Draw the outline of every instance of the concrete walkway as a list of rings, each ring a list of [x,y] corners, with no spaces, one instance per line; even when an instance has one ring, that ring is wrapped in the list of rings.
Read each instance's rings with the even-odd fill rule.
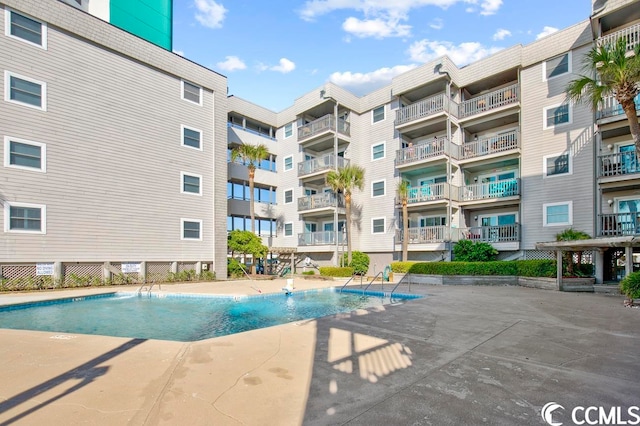
[[[541,425],[540,407],[553,400],[564,407],[553,412],[553,420],[571,425],[571,410],[577,406],[623,406],[640,405],[640,309],[623,308],[621,297],[559,292],[513,287],[411,286],[411,292],[430,296],[379,309],[295,323],[202,341],[187,343],[0,329],[0,424],[191,425],[323,425],[328,424]],[[285,282],[277,281],[194,284],[163,286],[161,291],[235,294],[279,291]],[[94,289],[0,296],[1,302],[93,292]],[[295,279],[297,289],[331,285],[337,283]]]

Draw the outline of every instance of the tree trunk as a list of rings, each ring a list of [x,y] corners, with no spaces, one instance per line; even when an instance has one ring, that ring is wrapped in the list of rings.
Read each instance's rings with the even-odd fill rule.
[[[407,202],[407,198],[403,198],[402,203],[403,227],[403,234],[402,253],[402,257],[404,262],[408,262],[408,245],[409,231],[408,227],[409,223]]]
[[[630,132],[636,148],[636,154],[640,159],[640,126],[637,115],[637,111],[635,107],[635,99],[626,99],[620,103],[624,111],[630,126]]]
[[[347,265],[350,265],[352,260],[352,248],[350,235],[351,231],[351,195],[349,192],[345,192],[345,199],[346,221],[346,225],[345,223],[346,229],[347,247],[347,251],[348,255],[347,258],[348,262]],[[338,225],[336,224],[336,230]]]

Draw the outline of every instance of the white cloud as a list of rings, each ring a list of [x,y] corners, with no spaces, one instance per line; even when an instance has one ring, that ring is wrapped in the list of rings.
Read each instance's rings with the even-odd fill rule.
[[[278,65],[269,67],[262,66],[261,69],[264,70],[269,70],[283,73],[284,74],[288,73],[294,70],[296,66],[295,63],[286,58],[281,58]]]
[[[480,14],[486,16],[495,14],[501,6],[503,1],[504,0],[485,0],[480,4],[481,10]]]
[[[230,72],[238,70],[243,70],[247,68],[245,63],[241,59],[236,56],[226,56],[225,61],[216,63],[216,67],[221,70]]]
[[[411,27],[412,26],[399,24],[398,20],[383,20],[378,18],[369,20],[362,20],[352,17],[350,17],[345,20],[342,27],[348,33],[360,38],[372,37],[376,38],[395,37],[404,37],[409,35]]]
[[[442,19],[438,18],[436,18],[428,25],[433,29],[439,30],[442,29],[444,27],[444,23]]]
[[[173,50],[173,53],[177,54],[181,56],[184,56],[184,51],[180,50]]]
[[[398,75],[408,71],[416,67],[416,65],[398,65],[391,68],[386,67],[367,73],[335,72],[331,74],[329,80],[334,83],[349,90],[358,95],[365,94],[384,86],[390,83],[393,78]]]
[[[558,29],[554,27],[546,26],[544,26],[542,32],[541,32],[536,36],[536,40],[538,40],[546,36],[558,31]]]
[[[349,0],[307,0],[299,12],[300,17],[307,21],[312,21],[318,17],[339,10],[353,10],[362,13],[362,18],[349,17],[343,24],[343,28],[359,37],[374,37],[378,38],[402,36],[408,35],[411,27],[407,25],[400,25],[399,21],[405,21],[409,19],[409,12],[413,9],[429,6],[439,7],[445,9],[458,3],[477,5],[480,0]],[[480,4],[480,14],[485,15],[495,14],[502,4],[503,0],[482,0]],[[441,28],[441,23],[436,20],[430,26],[437,29]]]
[[[503,40],[507,37],[509,37],[513,34],[508,30],[504,29],[498,29],[494,35],[493,36],[493,40],[495,41],[499,40]]]
[[[477,42],[467,42],[456,45],[450,42],[444,41],[432,41],[425,39],[420,41],[415,42],[409,47],[408,52],[412,61],[420,62],[424,63],[439,57],[446,55],[458,66],[462,66],[476,61],[492,54],[502,49],[495,47],[486,47]]]
[[[225,18],[225,15],[227,11],[222,4],[217,3],[213,0],[195,0],[194,4],[198,12],[196,15],[196,20],[203,26],[211,28],[218,28],[222,27],[222,22]]]

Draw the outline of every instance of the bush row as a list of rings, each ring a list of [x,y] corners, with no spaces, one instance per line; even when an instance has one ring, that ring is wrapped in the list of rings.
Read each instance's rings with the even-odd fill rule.
[[[339,267],[327,266],[325,267],[320,267],[320,275],[328,277],[350,277],[354,275],[354,269],[351,267]]]
[[[438,275],[492,275],[513,276],[536,277],[556,277],[556,262],[552,260],[518,260],[516,261],[465,262],[393,262],[391,266],[392,272],[403,273]]]

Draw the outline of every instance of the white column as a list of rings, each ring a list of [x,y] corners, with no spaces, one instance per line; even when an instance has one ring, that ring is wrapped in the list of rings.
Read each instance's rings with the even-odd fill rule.
[[[633,247],[631,246],[626,246],[625,249],[625,276],[626,276],[633,272]]]
[[[562,290],[562,276],[563,272],[562,263],[563,253],[560,249],[556,251],[557,263],[557,280],[558,290]]]
[[[595,252],[595,274],[596,284],[602,284],[603,282],[604,261],[603,250],[601,249],[596,249]]]

